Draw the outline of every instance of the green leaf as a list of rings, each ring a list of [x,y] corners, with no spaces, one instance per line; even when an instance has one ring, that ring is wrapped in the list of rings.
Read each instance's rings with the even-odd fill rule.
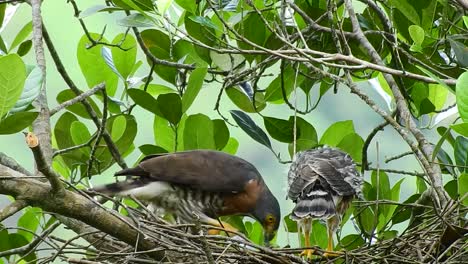
[[[112,124],[111,135],[112,140],[114,141],[118,141],[123,136],[126,129],[127,121],[126,122],[126,117],[122,115],[119,115],[118,117],[117,115]]]
[[[352,120],[348,120],[344,121],[340,121],[333,124],[328,128],[327,129],[322,136],[319,143],[321,144],[325,144],[331,146],[337,146],[346,135],[350,134],[355,132],[353,122]]]
[[[256,111],[253,104],[253,103],[247,95],[236,87],[230,87],[225,90],[227,95],[230,99],[237,107],[246,112],[251,113],[259,112],[263,110],[266,106],[266,105],[263,93],[255,93],[255,101]]]
[[[138,13],[134,13],[121,19],[118,19],[117,22],[118,25],[126,27],[154,27],[154,24],[152,20],[143,15]]]
[[[167,94],[163,94],[159,95],[156,101],[157,101],[157,105],[163,117],[169,121],[171,123],[175,125],[179,122],[182,116],[182,103],[179,95],[174,93],[169,93]]]
[[[101,12],[124,11],[122,10],[124,9],[117,7],[111,7],[104,5],[94,5],[80,12],[78,18],[84,18],[95,14]]]
[[[101,56],[103,57],[106,64],[112,71],[114,73],[123,81],[126,81],[117,69],[114,62],[110,48],[104,46],[102,47],[101,48]]]
[[[72,105],[65,108],[67,109],[67,110],[79,116],[84,118],[91,119],[90,115],[82,103],[76,103]],[[72,91],[69,89],[67,89],[62,91],[58,94],[56,99],[59,104],[72,99],[76,97],[76,94]],[[89,97],[86,99],[96,113],[96,114],[99,118],[102,117],[102,113],[100,109],[96,103],[92,100],[93,99]]]
[[[458,110],[460,116],[464,121],[468,123],[468,72],[465,72],[459,76],[457,80],[456,87],[456,99]]]
[[[297,233],[298,231],[298,226],[297,222],[293,220],[290,218],[290,214],[287,214],[287,215],[283,217],[284,225],[285,223],[286,231],[289,233]]]
[[[281,142],[289,143],[293,142],[294,138],[293,137],[293,132],[294,124],[291,122],[287,120],[279,119],[277,118],[264,116],[263,118],[265,127],[271,137]]]
[[[216,149],[213,131],[213,122],[206,115],[200,114],[190,115],[185,122],[185,127],[183,136],[184,140],[184,150],[201,149]]]
[[[0,121],[0,135],[3,134],[13,134],[21,131],[31,125],[32,123],[37,117],[39,113],[37,112],[18,112],[10,115]]]
[[[365,242],[361,236],[356,234],[351,234],[346,236],[340,240],[338,245],[337,246],[338,248],[336,249],[340,249],[343,248],[347,250],[352,250],[361,247]]]
[[[415,44],[420,45],[422,45],[423,41],[424,41],[425,35],[424,29],[417,25],[411,25],[408,29],[410,35]]]
[[[245,221],[245,227],[247,234],[247,238],[248,236],[249,240],[256,244],[261,245],[263,244],[263,234],[262,236],[263,229],[261,225],[258,221],[254,221],[254,222],[247,221],[246,223]]]
[[[26,68],[23,62],[19,56],[15,54],[12,54],[0,57],[0,119],[13,107],[21,95],[26,78]]]
[[[467,196],[468,190],[468,173],[464,173],[460,175],[458,179],[458,191],[460,198],[464,197],[464,198],[461,202],[466,206],[468,206],[468,194]]]
[[[165,149],[159,146],[149,144],[145,144],[138,147],[142,154],[146,155],[146,156],[154,154],[166,153],[169,152]]]
[[[134,116],[125,114],[121,114],[119,115],[115,115],[109,118],[106,124],[106,128],[114,139],[121,135],[118,140],[114,140],[118,150],[122,155],[124,157],[128,155],[134,148],[133,143],[137,133],[137,124]],[[99,146],[96,152],[96,160],[99,162],[98,165],[93,166],[91,173],[92,175],[99,174],[114,164],[115,162],[106,144],[102,139],[97,146]],[[121,132],[123,124],[123,121],[120,121],[122,116],[125,118],[125,129],[123,133]],[[115,128],[118,131],[114,131]],[[114,123],[117,121],[116,125]]]
[[[460,66],[464,67],[468,67],[468,47],[466,46],[462,43],[450,38],[448,38],[449,42],[451,46],[454,51],[456,59]]]
[[[71,125],[70,130],[70,134],[73,141],[75,145],[78,145],[86,143],[91,137],[91,136],[86,125],[81,122],[77,121],[74,121]],[[78,150],[82,151],[85,155],[89,156],[90,152],[90,151],[89,147],[83,147]]]
[[[450,128],[459,134],[465,136],[463,137],[468,137],[468,122],[464,122],[466,123],[455,124],[450,126]]]
[[[328,239],[326,227],[317,220],[313,220],[312,225],[312,230],[310,238],[311,245],[317,245],[322,248],[327,248]]]
[[[18,33],[12,42],[10,48],[9,47],[9,52],[10,52],[26,39],[31,34],[32,30],[32,21],[31,21],[26,24],[23,27]]]
[[[232,155],[235,155],[238,149],[239,145],[239,143],[235,138],[231,137],[230,137],[227,143],[221,151],[228,153]]]
[[[157,84],[149,84],[146,91],[148,93],[155,98],[161,94],[173,93],[177,92],[175,90],[163,85]],[[142,85],[141,90],[143,90],[144,85]]]
[[[187,87],[182,97],[182,113],[185,113],[189,108],[190,107],[197,96],[203,85],[204,79],[205,76],[207,72],[207,68],[198,68],[194,70],[191,72],[188,82]]]
[[[448,91],[444,86],[437,84],[429,84],[428,97],[427,97],[435,107],[435,110],[442,110],[445,104],[447,97]]]
[[[159,109],[157,101],[148,93],[142,90],[131,88],[133,89],[128,89],[127,92],[128,94],[135,103],[145,109],[157,115],[162,116],[162,114],[160,110]]]
[[[25,110],[39,94],[42,82],[42,73],[39,67],[34,67],[28,75],[26,80],[24,84],[24,88],[20,96],[15,105],[11,108],[9,112],[13,113]]]
[[[93,87],[99,84],[104,82],[106,85],[106,90],[109,96],[114,96],[117,87],[118,79],[117,75],[108,67],[101,53],[102,45],[97,45],[91,48],[86,48],[91,44],[86,35],[83,35],[78,44],[77,49],[77,57],[80,68],[86,80],[88,87]],[[89,33],[93,39],[99,39],[102,37],[98,34],[94,33]],[[108,41],[104,38],[102,38],[101,41],[106,42]]]
[[[136,61],[137,47],[137,43],[132,35],[128,34],[120,33],[122,34],[117,35],[112,42],[112,44],[116,44],[120,45],[120,48],[114,46],[111,51],[113,60],[115,67],[123,78],[125,81],[129,77],[131,73]]]
[[[205,27],[214,29],[215,30],[219,30],[218,28],[209,18],[201,16],[189,16],[188,18],[193,21],[199,24],[200,24]]]
[[[298,116],[296,118],[297,131],[296,148],[296,152],[304,151],[305,150],[310,149],[315,146],[316,146],[318,142],[317,133],[314,127],[305,120]],[[294,141],[288,145],[288,149],[291,156],[293,156],[293,147]],[[289,121],[294,125],[294,116],[290,116]]]
[[[410,21],[414,24],[419,25],[421,24],[420,18],[417,11],[416,10],[412,4],[411,0],[390,0],[390,3],[395,7]]]
[[[224,120],[220,119],[211,120],[213,121],[214,136],[215,144],[217,150],[221,150],[225,147],[228,142],[230,138],[229,130]]]
[[[296,81],[296,75],[295,71],[291,67],[287,67],[283,72],[284,83],[284,87],[282,88],[281,75],[277,77],[270,83],[266,89],[265,96],[265,101],[273,103],[283,103],[283,89],[287,99],[294,88],[294,83],[298,86],[301,84],[304,78],[302,75],[298,75]]]
[[[76,116],[69,112],[65,112],[58,119],[54,128],[54,135],[55,141],[57,145],[57,149],[63,149],[71,147],[75,145],[71,136],[70,132],[70,128],[73,122],[78,121]],[[65,165],[70,169],[74,169],[81,162],[85,163],[87,158],[80,150],[76,149],[77,150],[70,151],[62,155],[61,156]]]
[[[379,175],[377,177],[377,171],[373,170],[375,171],[372,171],[371,180],[373,187],[377,189],[378,191],[378,199],[383,200],[381,199],[387,200],[391,200],[392,198],[392,194],[390,189],[390,185],[388,176],[385,172],[381,171],[379,171]]]
[[[23,215],[18,219],[17,226],[25,229],[30,231],[30,232],[23,230],[18,230],[17,234],[20,234],[29,241],[31,241],[34,237],[33,233],[35,233],[39,225],[41,214],[42,216],[42,211],[40,208],[32,207],[27,207],[24,211]]]
[[[153,124],[154,140],[156,144],[157,145],[169,151],[175,151],[175,133],[174,131],[167,120],[159,116],[155,116]],[[181,138],[180,136],[179,139]]]
[[[27,40],[23,42],[22,42],[18,48],[17,53],[20,56],[25,56],[30,50],[32,46],[32,42],[31,40]]]
[[[418,193],[422,194],[427,188],[427,186],[424,180],[425,179],[419,178],[421,177],[416,177],[416,181],[417,193]]]
[[[394,225],[400,223],[401,223],[407,220],[411,217],[412,209],[414,209],[410,206],[404,205],[398,205],[392,217],[392,224]],[[402,204],[410,204],[415,202],[420,196],[420,194],[415,194],[411,196]]]
[[[181,7],[189,12],[193,14],[196,14],[197,7],[196,6],[196,2],[191,0],[175,0],[176,3]]]
[[[416,67],[428,76],[435,81],[440,85],[444,87],[449,91],[454,94],[455,92],[453,89],[437,76],[430,71],[418,65],[415,65]]]
[[[463,20],[466,28],[468,28],[468,16],[463,16]]]
[[[248,134],[251,138],[265,146],[269,148],[270,149],[272,149],[271,143],[268,137],[264,131],[259,127],[255,124],[255,123],[248,115],[243,112],[236,110],[231,110],[230,112],[233,118],[242,130]]]
[[[458,185],[457,180],[452,180],[448,182],[444,185],[444,187],[445,191],[449,194],[450,198],[454,199],[455,201],[458,197]]]
[[[158,10],[161,14],[165,14],[168,9],[172,3],[173,0],[159,0],[155,2]]]
[[[352,157],[355,162],[361,163],[362,161],[362,149],[364,145],[364,141],[361,137],[361,136],[355,133],[351,133],[343,137],[343,138],[337,146],[337,147],[346,152]]]
[[[468,139],[465,138],[461,136],[456,137],[456,143],[454,149],[454,153],[456,165],[459,166],[458,168],[461,173],[463,173],[468,172]]]

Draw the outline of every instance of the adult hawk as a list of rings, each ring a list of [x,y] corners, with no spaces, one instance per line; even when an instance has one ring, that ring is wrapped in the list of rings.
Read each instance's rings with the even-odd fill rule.
[[[355,164],[349,155],[337,149],[325,147],[324,148],[314,149],[298,153],[295,160],[291,165],[288,176],[288,196],[296,205],[291,214],[291,218],[297,221],[300,229],[304,234],[306,247],[310,247],[310,240],[311,223],[313,219],[321,219],[326,221],[328,236],[328,241],[327,252],[333,251],[333,234],[339,226],[343,215],[355,196],[361,196],[363,179],[356,169]],[[310,258],[314,251],[305,249],[302,254]],[[327,257],[333,253],[326,253]]]
[[[220,223],[217,218],[219,216],[240,214],[251,216],[259,221],[263,227],[265,244],[268,245],[269,241],[275,236],[281,218],[279,204],[265,183],[260,174],[254,166],[241,158],[217,151],[201,150],[196,150],[169,154],[158,154],[145,157],[135,168],[123,169],[114,175],[136,176],[129,180],[118,182],[95,188],[94,191],[109,195],[126,196],[133,196],[139,199],[148,201],[151,206],[163,209],[167,212],[173,213],[181,222],[189,223],[194,221],[194,214],[198,215],[201,222],[207,224],[224,228],[230,231],[237,231],[234,227],[226,223]]]

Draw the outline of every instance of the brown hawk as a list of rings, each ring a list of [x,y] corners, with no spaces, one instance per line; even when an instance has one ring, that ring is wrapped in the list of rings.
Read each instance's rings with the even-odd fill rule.
[[[348,154],[337,149],[326,147],[304,151],[297,154],[295,161],[291,164],[288,176],[288,196],[296,204],[292,212],[290,217],[298,222],[300,232],[304,232],[305,242],[305,247],[310,247],[310,239],[311,223],[313,219],[321,219],[326,221],[328,236],[328,242],[327,251],[331,252],[333,249],[333,234],[339,226],[343,215],[355,196],[361,196],[363,179],[356,169],[356,165]],[[306,255],[310,258],[314,250],[305,250],[302,254]]]
[[[133,196],[139,199],[148,201],[152,207],[161,208],[173,214],[182,222],[189,223],[194,221],[194,214],[198,216],[201,222],[210,225],[221,227],[231,231],[237,230],[225,222],[221,224],[216,217],[228,215],[248,215],[259,221],[263,227],[265,245],[275,236],[281,218],[279,203],[267,186],[256,168],[248,162],[238,157],[221,152],[206,150],[194,150],[192,151],[151,155],[146,157],[134,168],[125,169],[116,173],[116,176],[125,175],[134,177],[128,180],[94,188],[93,191],[109,195],[126,196]]]

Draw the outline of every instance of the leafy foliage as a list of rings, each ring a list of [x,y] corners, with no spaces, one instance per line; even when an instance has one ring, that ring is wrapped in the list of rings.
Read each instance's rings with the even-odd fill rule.
[[[124,161],[136,163],[146,155],[198,149],[210,149],[236,154],[238,147],[252,142],[233,132],[240,131],[273,153],[279,162],[287,163],[285,152],[293,159],[295,153],[322,145],[332,146],[347,152],[364,172],[364,201],[356,201],[342,218],[342,227],[352,221],[356,229],[341,236],[335,249],[356,250],[397,243],[395,237],[404,237],[416,227],[445,227],[442,222],[431,226],[427,216],[437,210],[428,205],[438,204],[435,194],[446,193],[458,207],[456,211],[463,220],[455,224],[464,226],[468,201],[468,67],[467,38],[468,18],[464,15],[461,1],[411,0],[373,1],[351,10],[346,1],[269,1],[114,0],[77,10],[80,3],[73,1],[71,6],[84,30],[78,43],[67,43],[67,48],[75,51],[80,73],[70,70],[73,65],[56,65],[68,85],[57,93],[56,102],[65,106],[51,119],[52,131],[51,139],[55,152],[51,165],[75,191],[91,187],[91,177],[114,172]],[[44,119],[43,111],[32,102],[41,100],[39,94],[44,80],[39,66],[28,66],[34,41],[31,36],[33,26],[28,17],[11,38],[0,37],[0,136],[6,138],[27,129],[33,123]],[[405,171],[389,161],[385,165],[370,154],[371,144],[378,131],[390,128],[400,136],[395,144],[408,143],[413,155],[412,164],[420,164],[422,173]],[[34,233],[51,225],[55,218],[37,207],[26,207],[18,220],[19,231],[0,230],[0,252],[25,246],[34,240]],[[352,105],[335,109],[323,104],[322,99],[348,89],[357,96],[388,123],[369,132],[361,117],[354,114]],[[262,225],[239,216],[222,218],[242,232],[254,243],[262,245]],[[118,34],[111,35],[104,29],[100,35],[86,28],[89,17],[100,16],[116,20]],[[79,94],[69,83],[82,77],[89,89],[104,82],[106,92],[94,94],[68,105]],[[327,127],[312,121],[317,107],[328,112],[349,111],[349,120],[333,120]],[[320,221],[314,221],[310,242],[323,248],[327,246],[327,230]],[[423,254],[439,260],[449,256],[454,259],[467,254],[455,244],[439,258],[439,247],[427,245],[419,248],[438,251]],[[36,262],[37,250],[7,255],[0,262]],[[142,208],[135,201],[124,199],[118,212],[130,216]],[[288,233],[298,233],[298,226],[287,215],[282,218]],[[8,27],[7,4],[0,4],[0,26]],[[209,101],[217,112],[199,113],[199,106]],[[427,137],[424,129],[438,131],[438,138]],[[430,229],[441,236],[427,240],[437,241],[444,236],[439,230]],[[56,64],[60,56],[49,50]],[[429,192],[434,203],[424,202]],[[380,108],[381,98],[388,108]],[[91,250],[84,253],[89,257],[94,256]],[[393,248],[387,248],[380,253],[386,254]],[[283,246],[283,241],[276,241],[277,246]]]

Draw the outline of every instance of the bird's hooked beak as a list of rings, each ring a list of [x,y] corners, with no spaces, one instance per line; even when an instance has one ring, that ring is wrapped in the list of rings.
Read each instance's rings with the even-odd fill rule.
[[[264,233],[263,231],[264,239],[264,246],[269,247],[270,247],[270,242],[276,235],[276,230],[271,229],[273,228],[264,227]]]

